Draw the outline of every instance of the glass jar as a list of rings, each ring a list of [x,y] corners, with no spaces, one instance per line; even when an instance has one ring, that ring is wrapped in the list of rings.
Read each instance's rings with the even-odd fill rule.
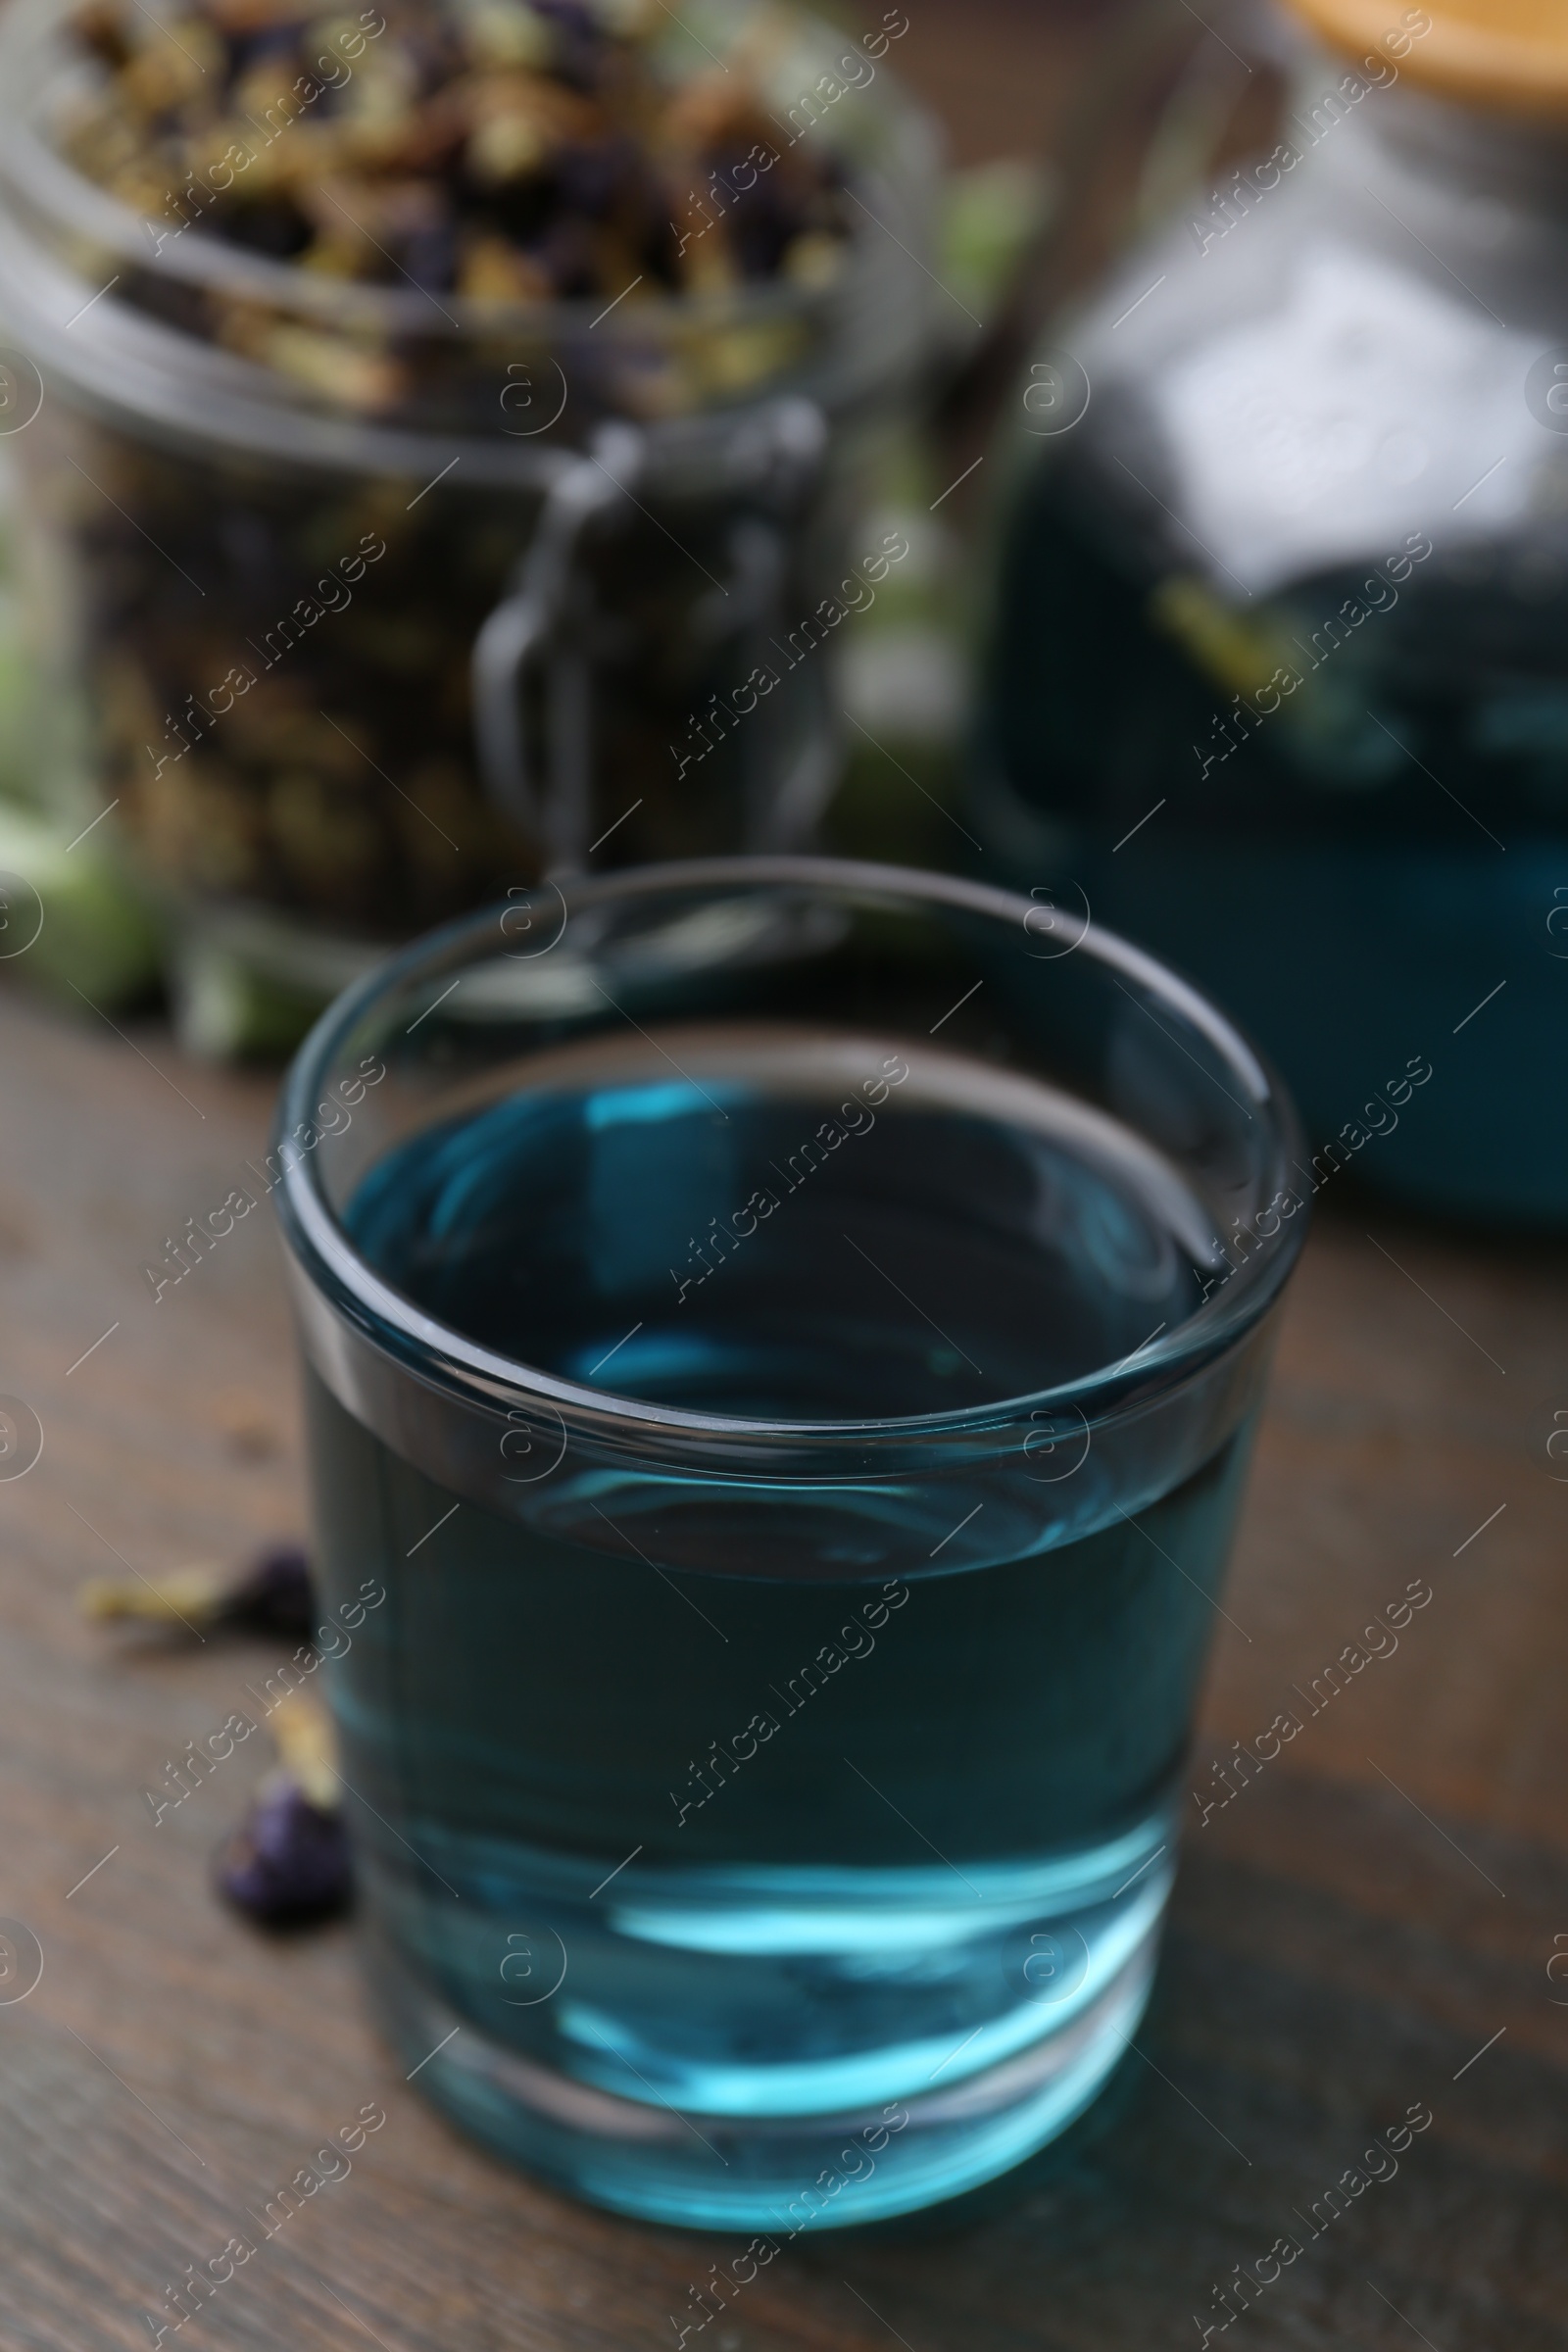
[[[24,0],[0,29],[0,319],[44,387],[26,450],[32,601],[60,707],[84,678],[98,732],[76,822],[107,807],[132,868],[165,911],[181,1025],[198,1048],[281,1043],[386,944],[541,873],[694,852],[787,847],[807,837],[837,770],[830,656],[817,650],[885,551],[853,535],[864,442],[916,371],[925,344],[928,283],[918,261],[935,175],[933,131],[881,65],[901,21],[846,50],[845,36],[790,9],[700,3],[670,25],[667,70],[674,79],[744,51],[780,122],[779,148],[810,134],[840,158],[856,224],[829,283],[754,282],[737,293],[533,305],[331,279],[216,239],[196,216],[176,228],[139,219],[64,159],[58,125],[83,72],[61,0]]]
[[[1292,10],[1209,15],[1206,34],[1177,6],[1154,14],[1141,79],[1122,67],[1133,118],[1149,122],[1141,194],[1162,220],[1057,309],[1019,404],[972,825],[996,864],[1031,884],[1078,886],[1102,918],[1170,953],[1241,1011],[1286,1070],[1319,1148],[1302,1191],[1346,1170],[1432,1210],[1516,1223],[1568,1222],[1568,1092],[1561,1079],[1568,970],[1568,32],[1533,8],[1443,0],[1399,11],[1373,0],[1293,0]],[[1184,169],[1231,154],[1197,194]]]

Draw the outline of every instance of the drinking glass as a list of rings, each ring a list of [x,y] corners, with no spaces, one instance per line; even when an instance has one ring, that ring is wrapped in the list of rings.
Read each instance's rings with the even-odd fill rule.
[[[1294,1112],[1249,1043],[1190,985],[1076,909],[939,875],[808,858],[737,859],[629,870],[519,894],[407,950],[346,994],[311,1034],[286,1083],[272,1162],[303,1342],[323,1594],[356,1628],[330,1674],[361,1869],[369,1983],[407,2070],[440,2107],[514,2160],[598,2204],[672,2223],[792,2235],[927,2205],[1012,2167],[1085,2109],[1137,2030],[1175,1867],[1181,1772],[1280,1298],[1305,1224]]]

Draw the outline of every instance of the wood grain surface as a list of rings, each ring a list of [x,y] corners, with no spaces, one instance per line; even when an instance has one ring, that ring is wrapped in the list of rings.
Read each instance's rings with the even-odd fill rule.
[[[1199,2343],[1222,2283],[1287,2237],[1301,2250],[1236,2327],[1256,2346],[1534,2352],[1568,2345],[1568,1988],[1546,1973],[1568,1941],[1563,1530],[1568,1494],[1545,1448],[1558,1399],[1568,1407],[1568,1263],[1560,1250],[1456,1242],[1349,1196],[1321,1214],[1296,1286],[1208,1690],[1193,1786],[1214,1797],[1212,1764],[1293,1706],[1304,1729],[1225,1806],[1192,1817],[1155,2009],[1102,2105],[1061,2145],[967,2207],[786,2252],[708,2332],[716,2351],[1121,2352]],[[37,1936],[45,1967],[34,1991],[0,2007],[0,2344],[83,2352],[145,2345],[186,2265],[206,2265],[338,2128],[375,2101],[387,2124],[169,2343],[427,2352],[642,2352],[666,2347],[722,2242],[625,2225],[571,2206],[474,2152],[419,2102],[366,2023],[349,1929],[270,1941],[229,1917],[208,1891],[208,1858],[261,1766],[245,1749],[155,1829],[142,1792],[278,1661],[263,1642],[169,1645],[83,1624],[74,1597],[88,1576],[227,1557],[303,1524],[294,1374],[274,1231],[257,1214],[156,1305],[138,1269],[188,1215],[216,1206],[264,1140],[270,1083],[185,1065],[161,1029],[74,1023],[9,993],[0,1009],[0,1389],[28,1402],[46,1433],[37,1467],[0,1490],[0,1911]],[[1390,1651],[1308,1713],[1315,1680],[1413,1580],[1432,1591]],[[1414,2105],[1434,2121],[1330,2223],[1323,2197],[1373,2142]]]

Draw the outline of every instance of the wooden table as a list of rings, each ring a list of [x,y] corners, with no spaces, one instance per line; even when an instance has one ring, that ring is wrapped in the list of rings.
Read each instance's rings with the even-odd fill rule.
[[[1301,2249],[1237,2326],[1253,2347],[1526,2352],[1568,2346],[1568,1625],[1562,1558],[1568,1493],[1545,1444],[1568,1399],[1568,1252],[1448,1240],[1348,1197],[1321,1216],[1295,1289],[1204,1709],[1194,1786],[1214,1796],[1212,1765],[1295,1707],[1304,1730],[1224,1808],[1193,1813],[1155,2009],[1106,2097],[1072,2134],[988,2200],[866,2236],[812,2240],[779,2258],[710,2331],[716,2352],[1140,2352],[1200,2343],[1222,2284],[1285,2238]],[[0,1488],[0,1909],[39,1939],[42,1981],[0,2008],[0,2346],[81,2352],[146,2345],[187,2265],[204,2265],[365,2104],[380,2103],[387,2125],[169,2344],[400,2352],[665,2352],[720,2243],[618,2224],[566,2204],[473,2152],[419,2102],[365,2022],[348,1931],[266,1941],[221,1910],[207,1888],[207,1858],[263,1764],[246,1749],[156,1828],[143,1792],[276,1661],[263,1643],[179,1652],[117,1639],[79,1621],[74,1596],[88,1576],[227,1556],[303,1524],[294,1372],[273,1232],[256,1215],[156,1307],[139,1268],[189,1216],[217,1205],[264,1139],[270,1084],[183,1065],[162,1030],[68,1022],[10,994],[0,1001],[0,1389],[25,1398],[46,1432],[38,1466]],[[963,158],[1018,143],[1060,110],[1056,71],[1094,11],[926,0],[900,62],[947,105]],[[1313,1715],[1307,1691],[1412,1579],[1432,1589],[1390,1655],[1368,1661]],[[1413,2106],[1433,2123],[1328,2225],[1325,2191]]]
[[[1350,1200],[1319,1219],[1295,1290],[1207,1696],[1193,1784],[1212,1795],[1211,1764],[1294,1706],[1304,1731],[1201,1827],[1196,1799],[1155,2011],[1100,2109],[988,2205],[862,2237],[807,2241],[763,2272],[711,2339],[724,2352],[832,2345],[839,2352],[1121,2352],[1199,2343],[1216,2286],[1289,2235],[1303,2249],[1239,2326],[1256,2346],[1534,2352],[1568,2344],[1568,1986],[1547,1974],[1568,1939],[1562,1537],[1568,1498],[1544,1446],[1568,1387],[1568,1260],[1561,1250],[1457,1243]],[[159,1028],[76,1024],[9,994],[0,1004],[0,1385],[39,1414],[46,1446],[34,1470],[0,1487],[0,1909],[38,1937],[45,1969],[31,1994],[0,2008],[0,2345],[78,2352],[146,2345],[167,2285],[213,2255],[368,2101],[388,2123],[171,2343],[416,2352],[666,2347],[720,2243],[619,2224],[568,2205],[471,2151],[408,2089],[364,2018],[348,1930],[271,1942],[226,1915],[207,1889],[207,1859],[261,1765],[246,1749],[156,1828],[142,1792],[276,1660],[259,1642],[172,1650],[82,1623],[74,1596],[87,1576],[225,1556],[303,1524],[294,1374],[274,1232],[258,1214],[156,1305],[139,1270],[188,1214],[216,1205],[264,1138],[270,1083],[185,1065]],[[1413,1579],[1433,1592],[1387,1654],[1308,1716],[1315,1679]],[[1316,2240],[1300,2217],[1414,2104],[1434,2122]]]

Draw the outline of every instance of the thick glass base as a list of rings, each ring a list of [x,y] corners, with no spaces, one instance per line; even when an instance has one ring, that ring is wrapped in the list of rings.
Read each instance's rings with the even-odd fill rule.
[[[627,2215],[683,2227],[761,2232],[778,2244],[807,2230],[851,2227],[945,2201],[1010,2170],[1065,2129],[1093,2100],[1123,2053],[1147,2003],[1171,1872],[1168,1817],[1070,1864],[970,1865],[973,1894],[925,1873],[862,1873],[860,1889],[776,1886],[765,1907],[756,1887],[710,1887],[701,1908],[689,1873],[645,1872],[609,1916],[599,1900],[573,1923],[557,1900],[509,1937],[469,1900],[428,1902],[401,1874],[373,1865],[368,1961],[375,2002],[410,2076],[435,2104],[498,2153],[585,2200]],[[486,1996],[461,1959],[510,1943],[517,1964]]]

